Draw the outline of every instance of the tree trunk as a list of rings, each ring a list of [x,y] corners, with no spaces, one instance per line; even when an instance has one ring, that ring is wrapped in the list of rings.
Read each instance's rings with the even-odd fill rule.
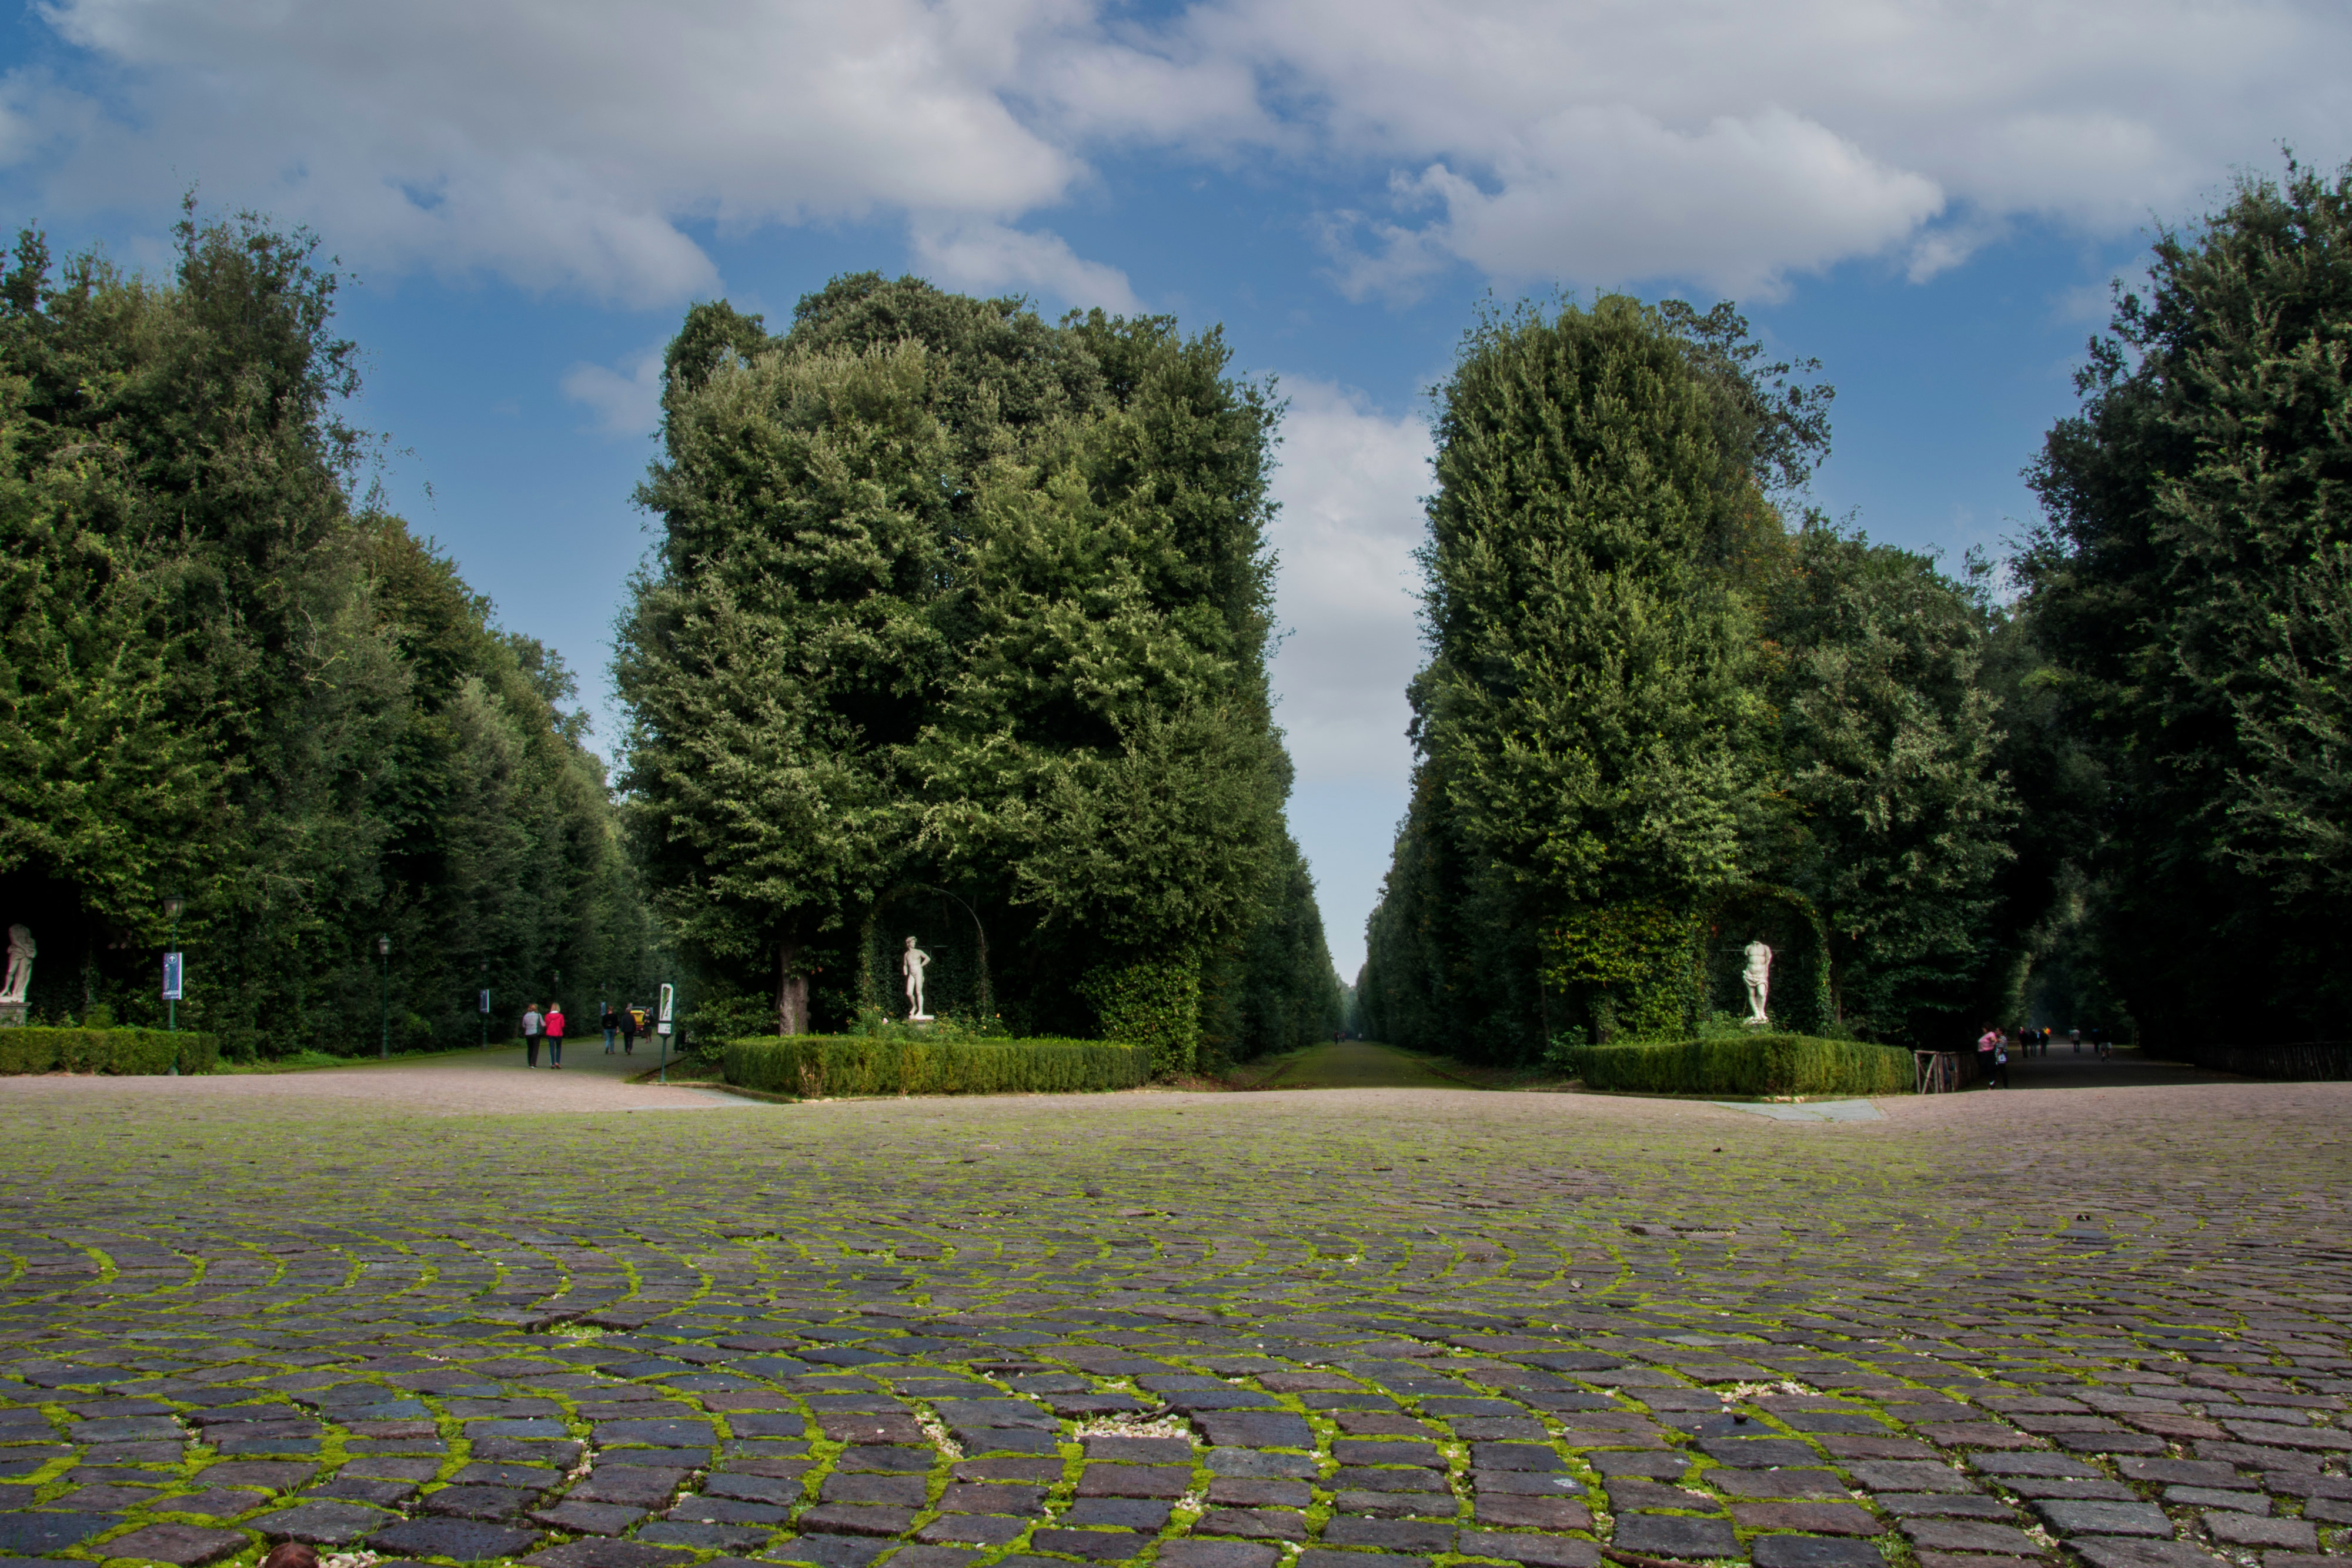
[[[780,985],[777,1009],[778,1032],[781,1037],[808,1033],[808,984],[806,976],[797,971],[800,946],[796,941],[786,940],[780,945]]]

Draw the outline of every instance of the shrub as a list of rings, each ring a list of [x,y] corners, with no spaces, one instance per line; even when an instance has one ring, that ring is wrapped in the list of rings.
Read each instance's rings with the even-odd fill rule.
[[[727,1041],[719,1051],[726,1082],[749,1089],[808,1097],[1105,1091],[1139,1086],[1152,1076],[1150,1049],[1118,1042],[1047,1039],[939,1040],[877,1036],[822,1036],[758,1037]]]
[[[1572,1047],[1560,1053],[1568,1070],[1590,1089],[1662,1094],[1751,1095],[1909,1093],[1915,1085],[1911,1051],[1900,1048],[1785,1033],[1759,1033],[1740,1037]]]
[[[0,1076],[62,1071],[120,1074],[163,1074],[176,1062],[181,1073],[210,1073],[218,1060],[218,1038],[210,1034],[148,1029],[87,1029],[27,1027],[0,1030]]]

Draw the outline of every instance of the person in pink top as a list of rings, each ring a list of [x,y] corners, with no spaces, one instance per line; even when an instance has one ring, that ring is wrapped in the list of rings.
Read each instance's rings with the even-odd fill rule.
[[[551,1068],[560,1069],[562,1050],[565,1023],[560,1002],[551,1003],[544,1019],[545,1033]]]

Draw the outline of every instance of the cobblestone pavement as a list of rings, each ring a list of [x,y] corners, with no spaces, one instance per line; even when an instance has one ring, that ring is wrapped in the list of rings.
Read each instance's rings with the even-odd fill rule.
[[[543,1568],[757,1562],[947,1568],[1135,1562],[1184,1568],[1407,1568],[1468,1559],[1559,1568],[1663,1558],[1811,1568],[2011,1568],[2071,1553],[2100,1568],[2182,1568],[2215,1556],[2269,1568],[2347,1568],[2352,1231],[2347,1222],[2347,1086],[2217,1084],[1887,1100],[1879,1121],[1789,1124],[1701,1105],[1592,1096],[1392,1091],[830,1103],[688,1115],[450,1116],[256,1086],[233,1097],[152,1080],[1,1098],[0,1568],[13,1556],[248,1563],[280,1538],[394,1560],[520,1561]]]

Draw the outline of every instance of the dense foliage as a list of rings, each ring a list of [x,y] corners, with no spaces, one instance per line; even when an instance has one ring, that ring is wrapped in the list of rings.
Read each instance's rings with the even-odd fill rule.
[[[179,1017],[238,1052],[376,1045],[386,967],[394,1047],[470,1038],[478,989],[493,988],[502,1032],[529,995],[548,1000],[559,969],[575,1010],[600,987],[638,984],[649,930],[623,857],[600,766],[583,748],[569,677],[539,644],[495,630],[486,603],[400,521],[354,499],[365,444],[335,413],[357,384],[354,346],[331,335],[335,278],[313,265],[310,244],[250,219],[205,225],[182,222],[176,272],[164,285],[124,275],[93,254],[53,263],[38,235],[21,235],[0,283],[0,921],[27,925],[40,946],[30,1003],[37,1019],[161,1021],[156,956],[173,931],[163,900],[180,896],[190,991]]]
[[[1149,1082],[1155,1070],[1150,1047],[1121,1041],[1044,1039],[973,1040],[918,1038],[894,1033],[845,1036],[802,1035],[756,1037],[725,1042],[720,1053],[726,1082],[761,1092],[810,1098],[863,1095],[1074,1092],[1131,1089]]]
[[[2341,1038],[2352,970],[2352,172],[2327,178],[2291,164],[2284,183],[2243,180],[2225,209],[2189,233],[2164,231],[2154,248],[2147,290],[2126,292],[2078,381],[2082,411],[2055,427],[2032,476],[2049,515],[2021,561],[2021,670],[2049,692],[2047,788],[2035,804],[2074,831],[2062,868],[2070,903],[2041,939],[2069,953],[2080,993],[2126,1008],[2147,1044],[2181,1048],[2215,1039]]]
[[[1777,1033],[1758,1033],[1693,1040],[1574,1047],[1560,1052],[1559,1065],[1594,1091],[1645,1093],[1757,1096],[1896,1094],[1914,1091],[1915,1063],[1911,1051],[1885,1045]]]
[[[154,1075],[173,1072],[197,1074],[212,1071],[219,1058],[218,1037],[195,1031],[130,1028],[84,1029],[29,1026],[0,1030],[0,1076],[55,1072]]]
[[[1531,1061],[1558,1041],[1685,1036],[1712,1012],[1738,1007],[1739,949],[1759,936],[1776,949],[1774,1016],[1799,1027],[1911,1040],[1956,1034],[2001,973],[1991,922],[2011,805],[1993,755],[1999,737],[1979,672],[1990,607],[1922,559],[1810,519],[1791,534],[1780,507],[1826,444],[1828,389],[1789,384],[1789,365],[1760,366],[1738,316],[1604,297],[1591,307],[1490,318],[1473,328],[1440,398],[1438,480],[1423,559],[1431,660],[1412,688],[1419,764],[1356,999],[1362,1028],[1393,1042],[1476,1057]]]
[[[708,1033],[832,1029],[899,1007],[901,937],[985,956],[940,966],[928,1004],[1020,1032],[1090,1033],[1107,1026],[1151,1043],[1165,1071],[1194,1066],[1202,1049],[1237,1056],[1337,1025],[1337,998],[1316,920],[1297,854],[1281,828],[1290,768],[1271,720],[1265,677],[1271,560],[1264,538],[1274,408],[1262,387],[1230,377],[1220,336],[1181,337],[1171,319],[1073,316],[1051,326],[1014,299],[982,300],[863,274],[803,299],[782,337],[720,303],[691,309],[666,360],[664,451],[640,497],[663,520],[661,546],[620,625],[615,679],[631,717],[625,786],[646,874],[698,973],[697,1023]]]

